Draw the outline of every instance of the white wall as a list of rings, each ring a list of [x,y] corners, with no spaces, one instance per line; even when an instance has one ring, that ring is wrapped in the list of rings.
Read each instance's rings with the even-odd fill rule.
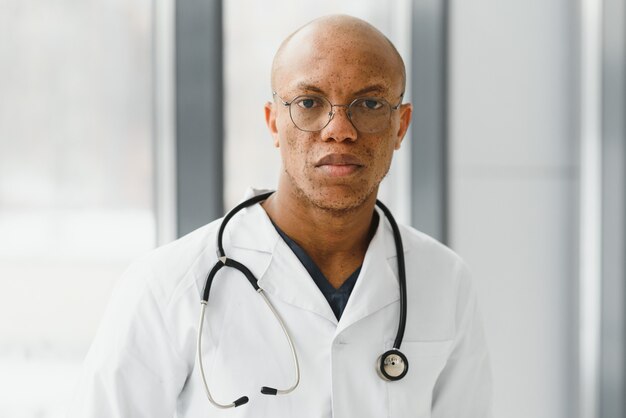
[[[511,418],[562,418],[574,416],[575,361],[576,239],[577,168],[575,40],[573,36],[575,4],[566,0],[466,0],[451,2],[450,37],[450,162],[451,244],[470,264],[478,285],[493,364],[495,383],[495,416]]]

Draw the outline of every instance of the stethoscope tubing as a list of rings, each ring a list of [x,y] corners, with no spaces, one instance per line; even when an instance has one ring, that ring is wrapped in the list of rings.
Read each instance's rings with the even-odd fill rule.
[[[398,262],[397,261],[398,269],[400,300],[400,318],[396,337],[394,341],[393,348],[399,351],[403,339],[406,323],[407,310],[406,277],[404,253],[403,245],[399,228],[389,209],[381,202],[377,199],[376,203],[379,208],[383,211],[391,226],[393,231],[394,240]]]
[[[278,389],[270,388],[265,386],[261,388],[261,393],[266,394],[287,394],[293,391],[298,385],[300,381],[300,368],[296,350],[290,336],[282,319],[267,297],[262,289],[258,289],[257,291],[262,297],[265,302],[274,315],[276,319],[279,323],[284,334],[288,342],[292,356],[293,361],[295,365],[295,382],[289,389]]]
[[[287,389],[277,389],[265,386],[261,387],[261,393],[268,395],[287,394],[293,391],[298,385],[300,381],[300,367],[296,351],[292,340],[282,319],[265,294],[263,289],[259,287],[258,281],[252,272],[243,264],[226,256],[223,246],[223,235],[227,224],[236,213],[245,208],[265,200],[274,192],[272,191],[255,196],[241,203],[227,213],[220,225],[217,238],[217,253],[218,261],[211,270],[207,277],[201,300],[201,310],[198,328],[197,345],[197,358],[206,395],[211,404],[220,409],[225,409],[239,406],[248,402],[248,396],[243,396],[229,404],[222,404],[215,401],[210,392],[206,378],[202,358],[202,334],[205,314],[213,279],[221,268],[225,266],[234,268],[241,272],[248,280],[256,292],[261,296],[276,319],[279,323],[288,342],[294,363],[295,375],[295,383]],[[408,370],[408,359],[399,351],[405,330],[407,312],[406,277],[403,245],[399,228],[389,209],[377,199],[376,204],[383,212],[392,227],[397,257],[400,299],[400,311],[398,328],[393,348],[379,357],[378,372],[381,377],[386,380],[400,380]],[[399,375],[391,375],[385,372],[385,359],[389,356],[400,357],[405,364],[404,371]]]

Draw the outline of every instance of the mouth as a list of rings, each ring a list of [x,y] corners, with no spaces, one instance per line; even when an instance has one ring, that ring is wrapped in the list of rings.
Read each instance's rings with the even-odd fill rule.
[[[364,165],[359,158],[350,154],[332,153],[324,156],[315,163],[315,168],[332,177],[341,177],[350,175],[361,169]]]

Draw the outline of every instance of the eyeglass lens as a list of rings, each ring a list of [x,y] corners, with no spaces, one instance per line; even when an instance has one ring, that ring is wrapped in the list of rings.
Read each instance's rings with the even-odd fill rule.
[[[290,115],[294,124],[301,130],[314,132],[323,129],[330,121],[333,115],[331,103],[323,97],[315,96],[299,96],[292,101],[290,105]],[[348,116],[358,131],[365,133],[372,133],[379,132],[387,128],[390,118],[390,106],[385,100],[377,98],[362,98],[356,100],[350,104],[347,110]]]

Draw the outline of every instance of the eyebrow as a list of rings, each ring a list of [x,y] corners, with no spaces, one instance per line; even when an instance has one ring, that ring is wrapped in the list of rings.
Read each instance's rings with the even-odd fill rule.
[[[321,89],[320,88],[310,84],[304,82],[300,82],[296,86],[298,90],[309,91],[315,92],[320,94],[325,95],[325,92]]]
[[[368,93],[375,92],[383,93],[387,91],[387,89],[381,84],[375,84],[370,86],[369,86],[362,89],[354,93],[354,96],[360,96],[364,95]]]
[[[373,84],[357,91],[350,95],[353,97],[356,97],[364,95],[368,93],[376,92],[383,93],[387,91],[387,89],[384,85],[380,84]],[[317,93],[326,96],[326,94],[324,90],[314,85],[305,82],[297,83],[297,89],[303,91],[309,91]]]

